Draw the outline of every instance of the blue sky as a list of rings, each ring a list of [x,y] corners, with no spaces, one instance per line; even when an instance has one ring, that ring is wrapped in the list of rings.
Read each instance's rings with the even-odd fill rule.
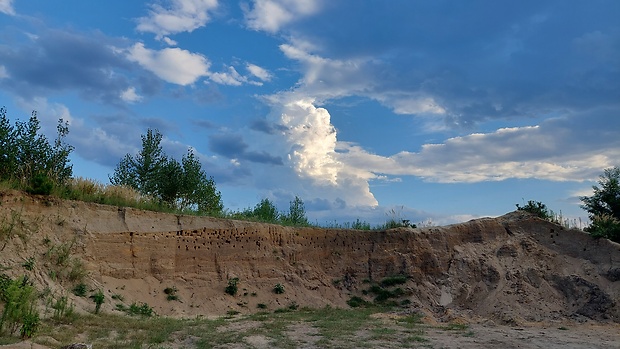
[[[151,127],[163,132],[165,153],[179,158],[192,146],[208,174],[214,177],[228,209],[237,210],[256,205],[262,198],[272,199],[282,211],[296,194],[304,200],[310,221],[320,223],[361,219],[375,224],[385,221],[391,211],[413,222],[453,223],[477,217],[502,215],[527,200],[541,201],[570,218],[587,217],[579,207],[579,195],[588,195],[604,168],[620,165],[620,2],[613,0],[563,1],[434,1],[220,0],[92,1],[0,0],[0,104],[7,107],[10,118],[24,120],[36,109],[47,133],[52,137],[58,117],[70,121],[69,143],[76,147],[72,159],[75,175],[106,182],[122,155],[139,151],[141,134]]]

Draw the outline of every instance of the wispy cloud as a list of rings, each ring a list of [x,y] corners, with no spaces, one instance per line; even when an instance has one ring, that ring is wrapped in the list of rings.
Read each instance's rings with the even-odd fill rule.
[[[3,13],[7,15],[16,15],[16,13],[13,7],[13,0],[0,0],[0,13]]]
[[[168,6],[165,7],[158,4],[153,4],[149,12],[149,16],[138,18],[137,30],[143,32],[148,32],[156,34],[157,38],[162,39],[167,35],[175,34],[183,32],[190,32],[206,25],[210,18],[210,12],[214,10],[218,7],[218,0],[166,0]],[[171,40],[168,38],[167,42],[170,44]]]

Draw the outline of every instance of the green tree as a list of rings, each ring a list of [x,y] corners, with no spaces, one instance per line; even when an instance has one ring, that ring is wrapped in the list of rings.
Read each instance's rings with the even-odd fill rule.
[[[191,207],[195,205],[198,212],[205,213],[220,213],[223,209],[223,205],[220,192],[216,189],[216,185],[213,177],[208,177],[202,167],[201,163],[196,157],[192,149],[189,149],[187,154],[182,158],[182,177],[180,195],[181,208]]]
[[[254,208],[252,212],[252,216],[262,221],[274,223],[278,222],[280,215],[278,212],[276,207],[269,199],[265,198],[260,201]]]
[[[15,129],[11,125],[6,115],[6,108],[2,107],[0,110],[0,179],[4,180],[9,179],[15,175],[17,171],[17,155],[18,151],[17,142],[17,134]]]
[[[309,224],[308,220],[306,215],[304,201],[296,195],[294,200],[290,201],[289,211],[288,214],[282,215],[282,219],[283,223],[292,225],[297,226],[308,226]]]
[[[580,198],[582,202],[581,208],[587,211],[592,222],[590,226],[585,230],[597,237],[605,237],[620,243],[620,167],[616,167],[605,169],[603,174],[599,176],[598,186],[596,185],[592,186],[594,194],[591,196],[584,196]]]
[[[59,118],[57,128],[57,138],[52,146],[47,138],[39,132],[41,127],[35,110],[27,122],[16,121],[14,128],[11,126],[7,117],[5,108],[0,108],[0,180],[15,180],[20,187],[38,193],[49,194],[53,185],[62,186],[72,175],[72,165],[70,165],[69,156],[74,148],[63,141],[69,133],[68,123]]]
[[[133,188],[142,194],[156,198],[164,205],[169,207],[183,210],[188,209],[203,213],[220,213],[223,209],[223,204],[221,198],[221,194],[216,188],[213,178],[209,178],[203,170],[200,162],[191,149],[183,157],[181,163],[174,159],[166,156],[161,146],[162,134],[158,131],[149,129],[146,135],[142,135],[142,148],[135,158],[128,154],[122,158],[109,179],[113,185],[125,185]]]

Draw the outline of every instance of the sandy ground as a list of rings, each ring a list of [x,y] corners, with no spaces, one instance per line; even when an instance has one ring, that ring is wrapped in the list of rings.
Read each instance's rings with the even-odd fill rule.
[[[555,326],[548,326],[540,324],[519,327],[472,325],[464,330],[449,330],[439,327],[430,327],[424,326],[424,336],[427,341],[411,344],[410,348],[423,348],[446,349],[450,348],[467,349],[491,348],[514,349],[531,349],[535,348],[554,349],[605,349],[620,348],[620,324],[601,325],[597,324],[567,324]],[[321,348],[314,343],[320,339],[317,333],[309,333],[294,326],[285,334],[299,344],[299,348]],[[277,347],[277,344],[262,336],[245,337],[233,346],[240,348],[266,348]],[[56,349],[27,341],[16,344],[0,346],[4,349]],[[372,347],[381,348],[394,348],[403,347],[401,343],[396,340],[392,341],[389,337],[378,341],[373,341]],[[180,347],[172,343],[163,348]]]
[[[510,349],[514,348],[525,349],[534,348],[557,349],[575,349],[579,348],[602,349],[620,348],[620,325],[597,325],[569,324],[556,327],[550,327],[538,325],[523,327],[511,327],[499,326],[493,327],[478,325],[472,325],[469,330],[459,333],[436,329],[428,329],[424,337],[428,339],[432,348],[456,348],[463,349],[486,348],[495,348]]]

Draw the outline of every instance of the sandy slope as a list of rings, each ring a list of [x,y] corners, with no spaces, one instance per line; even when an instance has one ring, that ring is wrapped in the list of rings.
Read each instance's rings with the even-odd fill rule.
[[[231,309],[250,314],[260,302],[273,309],[295,302],[302,306],[321,307],[326,305],[346,307],[346,301],[354,294],[372,301],[373,295],[363,295],[369,284],[395,274],[409,275],[400,301],[408,299],[412,311],[423,311],[432,319],[442,321],[462,320],[474,323],[491,322],[514,326],[547,321],[594,321],[608,324],[620,322],[620,246],[607,240],[595,240],[580,231],[568,230],[519,212],[496,218],[481,219],[450,226],[372,232],[282,227],[274,225],[165,214],[24,195],[14,191],[0,192],[0,224],[15,223],[14,234],[0,253],[0,265],[12,278],[25,274],[41,289],[48,288],[52,294],[71,294],[72,283],[50,275],[50,271],[64,272],[50,258],[50,249],[70,245],[70,259],[81,261],[89,273],[85,280],[90,289],[103,289],[107,299],[120,295],[126,305],[136,302],[147,302],[158,314],[183,317],[199,315],[218,316]],[[532,341],[539,337],[536,329],[517,331],[482,327],[481,333],[501,335],[530,333]],[[234,297],[223,292],[229,278],[239,278],[239,293]],[[92,300],[70,296],[79,311],[92,311]],[[167,301],[163,290],[168,287],[176,287],[181,301]],[[34,271],[25,270],[21,265],[31,257],[36,261]],[[276,283],[283,284],[287,292],[276,296],[272,289]],[[112,312],[119,301],[104,303],[103,311]],[[557,332],[558,339],[580,331]],[[548,329],[546,335],[557,331]]]

